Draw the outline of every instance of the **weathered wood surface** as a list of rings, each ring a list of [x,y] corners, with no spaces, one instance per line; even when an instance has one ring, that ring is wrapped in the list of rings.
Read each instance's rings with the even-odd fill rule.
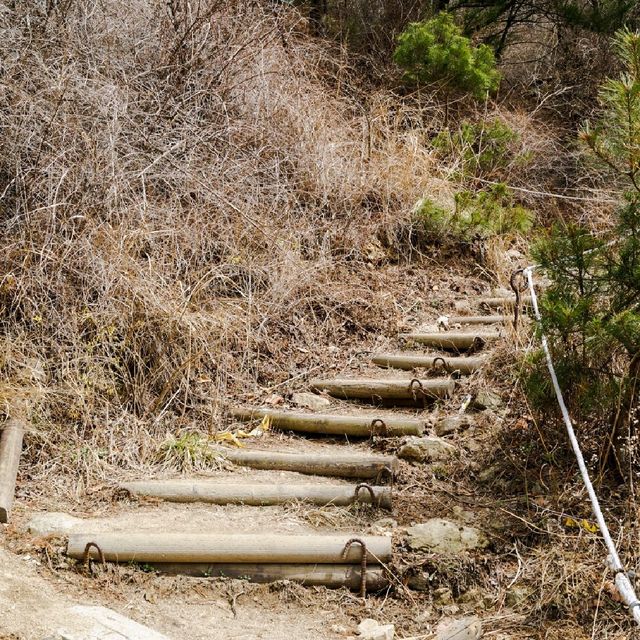
[[[255,564],[237,563],[233,564],[181,563],[153,563],[152,567],[161,573],[172,575],[180,575],[214,577],[226,577],[246,580],[259,583],[267,583],[282,580],[289,580],[308,586],[324,586],[330,588],[346,587],[353,590],[359,590],[361,583],[361,569],[359,565],[333,564]],[[367,591],[377,591],[388,585],[388,579],[383,569],[378,565],[368,565],[366,573],[366,581]]]
[[[419,355],[399,353],[397,354],[377,354],[372,357],[372,362],[379,366],[387,368],[395,368],[405,370],[411,370],[416,368],[437,369],[441,369],[447,371],[460,371],[460,373],[467,374],[471,373],[482,367],[487,361],[486,357],[446,357],[435,355]]]
[[[355,502],[372,503],[382,508],[391,509],[392,503],[391,487],[372,486],[373,497],[367,488],[362,487],[356,492],[356,485],[294,484],[237,484],[217,483],[209,481],[159,480],[149,480],[123,483],[119,486],[136,495],[159,498],[167,501],[183,503],[194,502],[202,502],[221,505],[228,504],[242,504],[252,506],[261,506],[278,505],[299,501],[319,505],[347,506]]]
[[[447,316],[448,322],[451,324],[476,325],[503,324],[509,320],[505,315],[482,315],[480,316]]]
[[[362,554],[360,545],[352,545],[344,558],[343,551],[347,542],[353,538],[353,534],[330,535],[222,534],[166,533],[142,532],[120,532],[116,533],[76,533],[69,536],[67,554],[72,558],[83,559],[87,544],[92,541],[100,548],[106,561],[154,563],[190,563],[317,564],[360,564]],[[392,538],[384,536],[356,536],[365,542],[367,549],[367,561],[373,563],[387,563],[392,559]],[[89,557],[99,559],[98,551],[93,545],[89,550]]]
[[[222,456],[234,464],[264,470],[281,470],[316,475],[350,478],[358,478],[367,479],[376,478],[386,473],[393,476],[399,462],[395,456],[335,453],[328,454],[306,453],[302,454],[271,451],[243,450],[224,449],[218,450]]]
[[[515,296],[509,296],[487,297],[481,298],[477,301],[483,306],[490,308],[514,308],[516,300]],[[523,295],[521,298],[521,304],[525,306],[531,305],[531,295]]]
[[[445,331],[441,332],[418,332],[401,335],[405,339],[431,347],[455,351],[463,351],[471,348],[481,346],[486,343],[497,340],[501,335],[497,332],[474,332],[468,333],[460,332]]]
[[[455,389],[455,382],[450,379],[413,379],[409,378],[369,379],[339,379],[311,380],[309,384],[312,389],[318,392],[325,392],[332,396],[344,399],[354,399],[377,403],[423,404],[425,400],[432,400],[449,397]]]
[[[25,425],[24,421],[19,419],[10,419],[5,423],[0,436],[0,523],[8,523],[14,499],[16,482],[22,447]]]
[[[425,428],[425,421],[417,419],[401,417],[349,415],[333,415],[309,413],[283,412],[259,408],[247,409],[233,408],[229,410],[231,416],[239,420],[247,420],[259,419],[269,416],[271,420],[271,427],[279,429],[315,434],[332,435],[345,435],[355,437],[369,437],[373,435],[390,436],[423,435]]]

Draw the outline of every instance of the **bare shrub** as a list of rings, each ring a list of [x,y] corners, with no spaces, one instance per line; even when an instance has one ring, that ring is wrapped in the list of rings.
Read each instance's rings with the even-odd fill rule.
[[[34,401],[35,432],[29,439],[31,459],[45,464],[59,456],[65,469],[104,469],[113,464],[143,463],[148,457],[146,439],[163,438],[168,423],[176,428],[187,423],[214,430],[219,421],[222,401],[231,396],[248,396],[313,366],[319,356],[300,355],[299,345],[362,338],[392,325],[396,310],[361,265],[388,257],[375,236],[410,208],[431,181],[432,159],[407,123],[413,115],[393,109],[392,95],[361,96],[338,56],[306,37],[305,24],[293,9],[266,9],[250,2],[136,0],[132,2],[71,1],[44,6],[36,1],[5,5],[0,14],[0,58],[2,62],[0,192],[2,239],[0,290],[3,354],[1,365],[9,399],[27,392]]]

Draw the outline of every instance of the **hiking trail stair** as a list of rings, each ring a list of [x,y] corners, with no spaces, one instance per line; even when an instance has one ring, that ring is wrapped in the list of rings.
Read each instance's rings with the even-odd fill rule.
[[[421,330],[399,336],[399,343],[428,348],[429,352],[405,351],[371,354],[370,364],[393,374],[379,377],[344,377],[310,380],[308,386],[313,392],[341,399],[348,412],[326,413],[275,410],[261,407],[231,407],[228,413],[233,421],[268,420],[269,429],[261,442],[280,431],[295,432],[299,437],[294,441],[302,446],[306,438],[330,440],[332,446],[319,452],[219,448],[220,457],[251,474],[251,481],[241,483],[231,474],[232,481],[191,478],[123,482],[120,486],[133,495],[169,502],[253,506],[257,510],[295,501],[303,509],[318,506],[329,508],[361,503],[370,508],[393,510],[394,477],[401,463],[396,456],[368,453],[362,449],[375,438],[422,440],[430,414],[423,409],[449,401],[447,415],[440,414],[434,432],[455,437],[456,426],[465,421],[460,409],[467,385],[465,376],[476,375],[488,361],[488,349],[503,337],[511,315],[488,315],[450,316],[439,331]],[[386,570],[393,557],[393,544],[391,535],[365,535],[359,532],[283,533],[211,533],[119,531],[75,532],[69,538],[68,555],[89,562],[90,558],[107,562],[141,562],[171,574],[241,577],[263,582],[285,579],[309,585],[344,586],[364,592],[383,589],[392,578]],[[514,306],[513,298],[486,298],[469,302],[478,310],[504,308],[505,314]],[[302,479],[286,483],[273,481],[272,471],[291,473]],[[411,487],[402,486],[403,497],[411,496]],[[403,443],[392,439],[397,452]]]

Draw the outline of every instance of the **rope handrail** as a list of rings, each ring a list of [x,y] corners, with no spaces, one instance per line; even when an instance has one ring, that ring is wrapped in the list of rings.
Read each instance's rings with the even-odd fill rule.
[[[622,599],[629,609],[636,623],[640,627],[640,603],[628,575],[623,566],[602,512],[599,501],[589,475],[581,449],[559,384],[546,335],[541,331],[541,343],[558,403],[560,407],[565,425],[579,468],[582,479],[589,496],[593,512],[609,554],[607,560],[609,567],[615,572],[615,584]],[[542,319],[539,308],[533,280],[533,271],[541,265],[530,265],[523,270],[523,274],[526,278],[531,295],[531,301],[536,321],[541,324]]]

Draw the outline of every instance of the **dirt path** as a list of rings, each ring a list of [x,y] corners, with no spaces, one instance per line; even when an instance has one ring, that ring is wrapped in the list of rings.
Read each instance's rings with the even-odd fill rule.
[[[409,381],[414,390],[415,407],[376,409],[344,399],[331,399],[323,413],[363,415],[379,421],[392,414],[423,418],[430,438],[386,438],[379,431],[368,440],[332,436],[323,438],[281,432],[272,427],[260,438],[246,441],[254,448],[311,453],[362,452],[400,453],[404,458],[394,483],[395,505],[392,514],[358,503],[343,507],[298,504],[255,507],[239,505],[177,504],[151,499],[135,499],[114,495],[112,486],[93,493],[97,507],[66,527],[64,533],[88,532],[213,533],[233,535],[237,533],[334,534],[393,536],[397,559],[391,571],[390,589],[363,602],[357,595],[344,590],[330,591],[320,587],[305,588],[287,581],[264,586],[240,580],[162,576],[136,566],[96,567],[89,576],[64,557],[62,544],[57,538],[35,537],[25,533],[34,514],[18,505],[7,538],[8,546],[23,555],[2,552],[0,607],[10,613],[4,618],[2,632],[26,640],[38,640],[68,625],[70,631],[81,631],[82,623],[66,613],[73,604],[103,604],[174,639],[196,640],[202,638],[339,638],[354,632],[357,620],[366,617],[395,621],[398,637],[431,629],[443,614],[481,613],[483,607],[471,598],[467,607],[456,606],[440,588],[440,604],[430,588],[416,587],[416,571],[406,571],[408,561],[429,564],[434,553],[407,548],[406,535],[412,525],[434,515],[446,518],[464,527],[482,520],[482,510],[468,510],[445,497],[456,489],[455,483],[442,483],[442,495],[424,493],[446,471],[451,460],[469,459],[482,446],[481,417],[466,432],[453,428],[442,439],[432,435],[433,429],[446,416],[460,416],[460,408],[472,396],[478,397],[484,386],[482,371],[461,377],[442,368],[442,363],[419,371],[391,371],[378,368],[364,358],[339,376]],[[260,471],[228,465],[206,473],[181,475],[219,483],[354,485],[353,480],[304,475],[285,471]],[[454,396],[437,402],[435,411],[430,398],[411,380],[416,376],[426,379],[440,376],[458,380]],[[407,454],[407,445],[429,447],[434,443],[453,452],[438,459]],[[475,335],[503,330],[500,325],[449,327]],[[440,350],[408,343],[412,353],[427,352],[435,356],[448,355]],[[490,355],[492,343],[475,343],[471,351]],[[433,318],[417,329],[421,331],[442,331]],[[458,554],[462,565],[472,561],[474,550]],[[276,400],[278,410],[291,410],[283,400]],[[476,314],[480,307],[473,302],[467,309]],[[391,345],[385,345],[385,353],[399,350]],[[157,478],[170,476],[158,471]],[[117,481],[136,479],[130,475]]]

